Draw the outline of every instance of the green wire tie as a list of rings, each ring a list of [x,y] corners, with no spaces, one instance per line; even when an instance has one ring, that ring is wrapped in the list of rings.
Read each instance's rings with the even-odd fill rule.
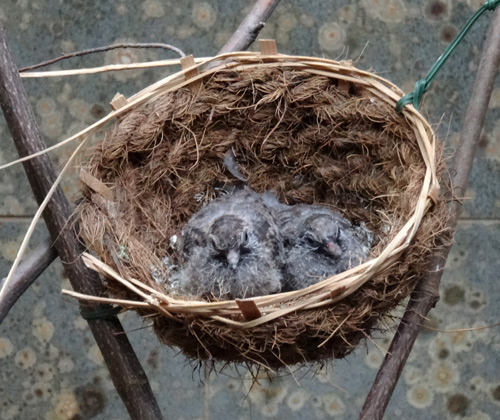
[[[480,16],[486,11],[492,11],[500,4],[500,0],[486,0],[483,6],[481,6],[478,10],[469,20],[465,26],[445,50],[443,54],[438,58],[424,79],[418,80],[415,85],[414,91],[403,96],[396,104],[396,111],[400,113],[404,106],[410,103],[419,111],[419,105],[424,94],[440,69],[451,55],[464,37]]]
[[[108,304],[100,304],[97,310],[87,311],[80,308],[80,314],[82,318],[88,321],[91,320],[98,320],[111,319],[115,317],[120,313],[123,308],[119,306],[112,306]]]

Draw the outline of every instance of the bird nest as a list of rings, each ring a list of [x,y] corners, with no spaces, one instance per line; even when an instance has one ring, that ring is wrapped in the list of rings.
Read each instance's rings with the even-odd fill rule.
[[[84,171],[86,186],[77,212],[81,237],[95,256],[85,254],[86,264],[105,275],[110,297],[80,297],[133,309],[151,321],[160,341],[179,348],[187,357],[204,361],[245,362],[273,368],[300,363],[346,357],[361,340],[383,325],[389,312],[405,298],[426,271],[431,256],[442,239],[447,216],[437,183],[444,167],[439,146],[430,127],[420,113],[409,105],[399,114],[394,106],[403,93],[394,85],[377,75],[354,68],[350,63],[314,58],[245,52],[229,54],[193,64],[124,102],[124,106],[110,115],[120,117],[115,126],[96,147]],[[169,292],[165,287],[170,267],[180,261],[175,242],[187,221],[205,204],[219,195],[220,189],[236,181],[222,162],[231,149],[251,189],[257,192],[272,191],[283,204],[307,203],[324,206],[342,214],[356,225],[364,223],[376,238],[367,262],[303,289],[253,298],[211,302]],[[202,70],[207,61],[216,66]]]

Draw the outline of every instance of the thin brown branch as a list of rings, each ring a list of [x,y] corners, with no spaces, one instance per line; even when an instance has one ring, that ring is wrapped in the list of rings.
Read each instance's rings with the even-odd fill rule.
[[[0,298],[0,325],[3,322],[10,310],[17,301],[34,282],[51,264],[58,256],[56,251],[51,245],[51,240],[46,240],[39,245],[32,254],[21,263],[15,273],[4,294]],[[0,287],[6,279],[4,278],[0,283]]]
[[[112,380],[132,419],[151,420],[163,419],[147,378],[117,317],[103,319],[89,320],[89,326],[100,349],[109,370]],[[20,156],[25,156],[38,152],[46,147],[42,139],[31,107],[6,41],[4,29],[0,24],[0,104],[10,131]],[[101,297],[105,292],[97,274],[86,267],[80,257],[83,250],[73,230],[69,228],[72,210],[61,188],[58,188],[50,200],[43,215],[53,243],[67,273],[74,291]],[[54,168],[48,155],[42,155],[23,163],[26,172],[37,202],[40,204],[56,179]],[[98,304],[85,304],[80,307],[86,311],[97,311],[102,307]]]
[[[181,57],[185,57],[185,53],[177,47],[168,44],[158,43],[120,43],[111,45],[84,50],[66,54],[64,54],[59,57],[19,69],[19,72],[24,72],[48,66],[61,61],[72,58],[82,56],[123,48],[144,49],[158,48],[173,51]]]
[[[267,20],[274,10],[280,1],[281,0],[257,0],[253,8],[245,18],[231,37],[217,54],[220,54],[237,51],[245,51],[256,39],[259,33],[265,25]]]
[[[426,315],[435,305],[439,299],[439,284],[450,248],[449,246],[439,251],[432,261],[428,275],[420,281],[412,294],[405,313],[369,393],[359,418],[361,420],[378,420],[382,418],[400,375]],[[468,184],[468,180],[476,151],[494,83],[500,62],[500,10],[497,10],[494,14],[484,46],[479,67],[461,132],[460,143],[456,151],[451,172],[451,179],[455,196],[462,197]],[[449,223],[451,229],[455,228],[462,204],[456,200],[451,202],[450,209],[452,216]]]

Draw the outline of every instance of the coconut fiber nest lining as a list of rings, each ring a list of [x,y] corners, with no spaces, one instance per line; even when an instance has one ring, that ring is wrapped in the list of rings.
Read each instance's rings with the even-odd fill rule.
[[[80,233],[87,246],[101,259],[86,255],[86,263],[106,276],[110,294],[109,302],[132,308],[153,321],[154,330],[162,342],[179,348],[187,357],[204,361],[245,362],[272,367],[344,357],[373,330],[383,325],[384,317],[402,301],[426,272],[430,257],[443,238],[447,215],[438,191],[438,179],[444,167],[439,146],[426,120],[410,105],[400,115],[393,107],[403,93],[388,81],[343,63],[320,59],[279,55],[264,57],[257,53],[232,54],[230,61],[186,79],[198,66],[179,72],[155,88],[153,98],[122,115],[116,125],[95,148],[85,170],[113,194],[103,194],[98,188],[86,187],[78,211]],[[231,149],[250,187],[257,192],[273,191],[283,204],[312,203],[340,212],[355,224],[364,223],[376,238],[368,262],[301,290],[236,301],[209,302],[180,295],[168,289],[168,267],[180,263],[174,240],[190,217],[205,204],[221,194],[219,190],[238,181],[223,165],[224,158]]]

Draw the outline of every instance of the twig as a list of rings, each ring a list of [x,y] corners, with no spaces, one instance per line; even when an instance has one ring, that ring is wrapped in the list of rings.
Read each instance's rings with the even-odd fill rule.
[[[56,58],[39,63],[38,64],[21,68],[18,72],[24,72],[35,69],[45,67],[63,60],[80,56],[88,55],[101,52],[105,52],[116,49],[124,48],[145,49],[158,48],[173,51],[181,57],[185,57],[185,53],[177,47],[168,44],[158,43],[119,43],[111,45],[84,50],[66,54]]]
[[[163,419],[146,376],[117,318],[101,319],[87,321],[110,372],[110,376],[132,419],[158,420]],[[42,139],[25,91],[7,44],[4,29],[0,25],[0,103],[8,126],[20,156],[32,154],[44,149],[45,145]],[[67,224],[72,212],[69,204],[61,189],[57,188],[44,213],[44,218],[55,248],[65,268],[73,288],[78,292],[100,296],[105,292],[97,274],[86,268],[80,257],[83,250],[74,233]],[[23,163],[26,172],[37,202],[41,204],[56,178],[52,163],[46,154]],[[80,306],[87,311],[97,311],[101,306],[94,304],[86,304]]]
[[[281,0],[257,0],[257,1],[252,9],[239,26],[235,32],[222,48],[218,54],[237,51],[245,51],[256,39],[259,33],[265,25],[267,20],[274,10],[280,1]]]
[[[29,227],[18,250],[17,255],[13,263],[3,286],[0,290],[0,300],[3,295],[10,282],[13,277],[31,237],[34,232],[37,223],[53,196],[59,186],[59,184],[66,172],[72,163],[73,159],[77,156],[81,148],[84,146],[86,137],[74,150],[50,188],[43,199],[30,223]]]
[[[57,253],[51,245],[51,240],[46,240],[40,244],[30,256],[20,264],[4,294],[0,299],[0,325],[3,322],[10,310],[22,295],[57,257]],[[0,284],[0,288],[6,279],[4,278]]]
[[[439,299],[439,284],[450,248],[448,245],[438,252],[431,263],[429,274],[418,283],[411,297],[404,315],[393,340],[375,379],[359,417],[360,420],[381,420],[405,363],[418,334],[421,325],[426,315],[435,305]],[[461,132],[461,139],[455,155],[451,172],[454,194],[461,197],[465,192],[489,102],[495,79],[500,63],[500,10],[496,10],[493,16],[485,43],[475,82]],[[450,203],[451,218],[448,225],[452,230],[456,227],[457,219],[461,209],[461,203],[455,200]]]

